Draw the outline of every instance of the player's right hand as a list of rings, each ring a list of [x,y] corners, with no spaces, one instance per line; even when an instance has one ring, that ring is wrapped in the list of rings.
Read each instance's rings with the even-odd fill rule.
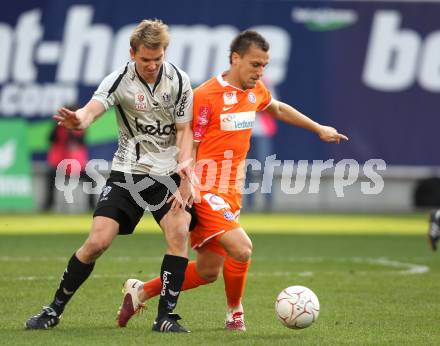
[[[57,123],[59,125],[64,127],[68,129],[77,130],[82,129],[81,125],[81,121],[76,114],[77,113],[66,108],[63,107],[59,109],[57,114],[53,116],[53,118]]]
[[[325,141],[326,142],[333,142],[339,144],[341,140],[348,140],[350,139],[346,136],[338,132],[335,128],[328,126],[319,125],[319,129],[318,134],[321,140]]]

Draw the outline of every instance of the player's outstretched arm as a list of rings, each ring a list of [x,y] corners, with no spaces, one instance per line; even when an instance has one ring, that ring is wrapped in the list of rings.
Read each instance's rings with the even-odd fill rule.
[[[57,123],[58,125],[63,126],[69,129],[78,130],[85,129],[102,114],[105,110],[104,106],[101,102],[92,99],[82,108],[75,111],[72,111],[64,107],[60,108],[57,114],[52,117]]]
[[[268,112],[276,119],[292,125],[304,128],[308,130],[317,133],[321,140],[328,142],[335,142],[339,144],[341,140],[348,140],[348,137],[344,135],[339,133],[335,128],[327,126],[322,125],[314,121],[291,106],[285,103],[275,100],[274,99],[266,110]]]

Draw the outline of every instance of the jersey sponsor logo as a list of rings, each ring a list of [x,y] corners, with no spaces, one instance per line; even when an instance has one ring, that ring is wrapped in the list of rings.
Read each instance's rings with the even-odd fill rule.
[[[220,114],[220,126],[221,130],[226,131],[237,131],[249,129],[253,127],[255,120],[255,111],[247,111],[249,112],[244,112],[224,114]]]
[[[254,104],[256,101],[256,97],[254,93],[253,92],[249,92],[248,95],[248,99],[250,103]]]
[[[175,135],[176,133],[176,129],[175,124],[169,124],[162,126],[160,120],[156,120],[155,125],[149,124],[141,124],[138,120],[138,118],[135,118],[136,130],[144,134],[155,135],[164,136]]]
[[[205,132],[208,124],[208,117],[210,112],[210,108],[207,106],[200,106],[199,109],[199,115],[197,123],[194,129],[194,139],[199,141]]]
[[[231,211],[227,210],[224,213],[224,218],[229,221],[233,221],[234,219],[234,215]]]
[[[208,203],[213,210],[216,211],[223,209],[230,209],[230,205],[221,197],[217,195],[210,193],[208,193],[203,196],[203,197]]]
[[[183,92],[179,107],[176,112],[177,117],[181,117],[185,115],[185,109],[187,105],[189,96],[190,90],[185,90],[187,91]]]
[[[147,104],[145,95],[141,93],[136,93],[135,96],[135,109],[138,110],[143,111],[147,109]]]
[[[232,105],[238,103],[236,91],[231,91],[227,92],[224,92],[223,96],[224,104],[227,105]]]
[[[208,124],[208,116],[210,112],[210,108],[207,106],[200,106],[199,111],[199,118],[198,122],[199,124],[204,126]]]
[[[223,109],[223,111],[227,111],[233,108],[233,106],[229,106],[231,107],[223,107],[222,111]]]

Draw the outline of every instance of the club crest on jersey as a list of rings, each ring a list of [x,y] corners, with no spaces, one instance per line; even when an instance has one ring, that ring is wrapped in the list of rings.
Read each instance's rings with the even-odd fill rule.
[[[213,210],[216,211],[223,209],[230,209],[230,205],[221,197],[217,195],[210,193],[208,193],[203,196],[203,197],[208,203]]]
[[[256,97],[254,93],[253,92],[249,92],[248,94],[248,98],[249,102],[253,104],[256,103]]]
[[[238,103],[237,96],[237,95],[236,91],[227,91],[229,92],[224,92],[223,97],[225,106],[226,105],[232,105]]]
[[[234,219],[234,215],[231,211],[227,210],[225,211],[224,212],[224,218],[229,221],[233,221]]]
[[[135,109],[138,110],[142,111],[147,110],[147,104],[145,95],[141,93],[136,93],[135,96]]]
[[[165,92],[162,94],[162,98],[165,103],[169,103],[171,99],[171,97],[169,93]]]

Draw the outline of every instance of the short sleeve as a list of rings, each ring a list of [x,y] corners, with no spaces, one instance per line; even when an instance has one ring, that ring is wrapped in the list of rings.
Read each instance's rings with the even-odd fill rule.
[[[208,100],[205,95],[200,89],[196,89],[194,93],[193,121],[193,140],[196,142],[201,142],[203,138],[209,123],[212,112],[212,108]]]
[[[191,85],[190,80],[187,74],[180,70],[182,81],[182,86],[180,98],[177,101],[175,108],[175,119],[176,123],[181,123],[190,122],[193,118],[193,93]]]
[[[119,103],[115,92],[115,88],[116,84],[120,82],[120,75],[121,75],[119,71],[115,71],[106,77],[104,79],[100,84],[97,89],[93,94],[92,99],[96,100],[103,104],[106,110]]]
[[[258,112],[264,111],[272,102],[272,97],[271,93],[268,88],[264,85],[264,83],[260,81],[259,84],[258,92],[260,97],[259,97],[261,101],[258,106],[257,111]]]

